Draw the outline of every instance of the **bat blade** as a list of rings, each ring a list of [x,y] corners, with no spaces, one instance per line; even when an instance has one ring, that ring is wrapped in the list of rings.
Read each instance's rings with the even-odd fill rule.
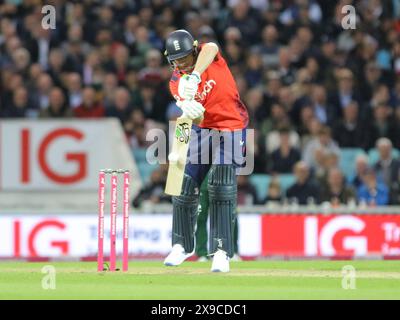
[[[191,131],[192,125],[192,120],[187,118],[181,117],[177,119],[173,139],[171,152],[176,153],[179,157],[178,161],[169,163],[169,167],[165,189],[165,193],[173,196],[177,196],[181,194],[182,186],[188,151]]]

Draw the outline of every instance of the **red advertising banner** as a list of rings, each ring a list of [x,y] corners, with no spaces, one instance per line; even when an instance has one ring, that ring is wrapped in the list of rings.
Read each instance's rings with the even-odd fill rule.
[[[358,256],[378,255],[383,256],[400,256],[400,215],[381,214],[365,215],[341,215],[335,214],[331,215],[281,214],[264,214],[262,218],[262,256],[278,255],[306,257]]]

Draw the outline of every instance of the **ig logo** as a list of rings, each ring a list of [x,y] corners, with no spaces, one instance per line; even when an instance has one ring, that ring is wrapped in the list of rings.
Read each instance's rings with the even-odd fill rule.
[[[54,266],[50,265],[46,265],[41,269],[41,273],[46,274],[42,279],[41,283],[42,287],[42,289],[47,290],[55,290],[56,288],[56,271]]]
[[[42,28],[46,30],[51,29],[56,29],[56,11],[54,6],[50,5],[45,5],[44,7],[43,5],[41,12],[42,14],[46,14],[42,19],[41,25],[42,23]]]
[[[342,288],[346,290],[351,289],[356,289],[356,272],[355,268],[351,265],[344,265],[342,269]]]

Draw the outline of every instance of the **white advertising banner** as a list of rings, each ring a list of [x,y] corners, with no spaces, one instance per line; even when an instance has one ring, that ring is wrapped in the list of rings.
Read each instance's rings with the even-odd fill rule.
[[[29,216],[9,215],[0,215],[0,258],[38,258],[42,257],[65,258],[83,258],[97,255],[97,216],[87,214],[75,215],[33,215]],[[129,250],[131,255],[166,255],[171,247],[172,214],[137,214],[130,217]],[[261,252],[261,219],[259,215],[249,215],[239,215],[239,254],[246,256],[259,256]],[[104,251],[107,256],[109,249],[109,219],[105,218],[105,244]],[[117,252],[121,253],[122,247],[121,232],[122,220],[118,220]]]
[[[117,169],[122,168],[132,170],[135,165],[120,124],[116,119],[88,120],[56,120],[46,121],[16,120],[0,121],[0,189],[7,191],[38,191],[49,190],[54,191],[77,190],[93,190],[97,188],[97,179],[98,169],[109,168]]]

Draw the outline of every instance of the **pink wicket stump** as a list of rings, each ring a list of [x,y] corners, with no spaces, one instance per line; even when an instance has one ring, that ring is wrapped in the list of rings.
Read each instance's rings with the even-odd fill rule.
[[[117,205],[117,173],[113,172],[111,176],[111,212],[110,235],[110,271],[115,271],[116,269],[116,233]]]
[[[103,271],[104,256],[103,255],[104,233],[104,222],[105,190],[105,173],[104,171],[100,171],[98,185],[99,183],[98,194],[99,209],[98,218],[98,253],[97,262],[98,266],[97,270],[99,271]]]
[[[128,271],[128,266],[129,252],[128,248],[129,238],[129,188],[130,184],[129,177],[129,171],[125,171],[123,176],[124,180],[123,187],[123,262],[122,260],[123,265],[122,270],[124,271]]]

